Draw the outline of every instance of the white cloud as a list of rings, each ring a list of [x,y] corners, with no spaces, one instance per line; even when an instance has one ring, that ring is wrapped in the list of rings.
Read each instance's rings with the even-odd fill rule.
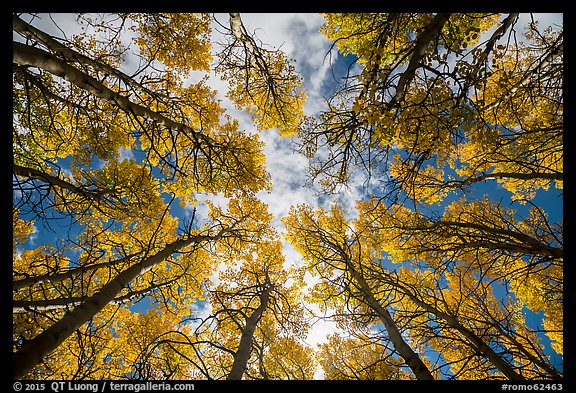
[[[563,13],[532,13],[534,14],[526,13],[521,13],[518,22],[520,26],[528,26],[530,22],[531,24],[532,18],[538,22],[538,26],[540,31],[549,26],[557,30],[563,26]]]
[[[248,31],[256,33],[256,37],[266,44],[284,50],[290,59],[296,59],[296,70],[301,73],[308,98],[305,110],[307,114],[313,114],[324,108],[325,102],[322,92],[326,90],[326,83],[333,83],[333,77],[329,71],[336,56],[326,56],[330,48],[330,43],[317,30],[323,22],[323,18],[313,14],[241,14],[242,19]],[[355,200],[360,198],[360,186],[364,178],[359,178],[353,181],[352,187],[341,194],[319,199],[314,188],[306,186],[308,159],[294,151],[296,139],[281,138],[276,130],[264,130],[260,135],[265,144],[266,165],[271,177],[273,187],[271,192],[261,192],[257,195],[264,203],[268,204],[270,213],[274,216],[273,224],[281,234],[285,231],[280,219],[287,215],[291,206],[305,203],[316,209],[321,204],[327,205],[337,198],[347,206],[354,206]],[[326,341],[327,335],[339,331],[335,323],[321,315],[319,306],[311,304],[305,305],[316,316],[305,341],[313,348]],[[241,124],[246,130],[254,127],[248,115],[235,109],[225,97],[226,86],[212,78],[222,100],[222,105],[241,120]],[[285,266],[300,266],[303,258],[289,243],[283,240],[283,253],[286,260]],[[318,280],[306,273],[305,280],[309,290]],[[324,373],[319,367],[314,378],[322,380]],[[227,23],[227,16],[216,15],[222,23]]]
[[[191,329],[195,329],[205,320],[212,314],[212,306],[210,302],[206,301],[199,301],[192,304],[190,310],[190,314],[193,319],[189,319],[185,325],[187,327]]]
[[[27,240],[28,245],[32,246],[33,248],[36,244],[36,242],[40,234],[35,222],[33,222],[32,227],[32,231],[29,236]]]
[[[124,147],[120,147],[119,152],[119,160],[122,161],[125,159],[130,159],[134,158],[134,154],[132,150],[133,149],[125,149]]]
[[[314,349],[317,350],[319,344],[327,343],[327,338],[330,334],[343,332],[337,327],[335,322],[329,319],[325,318],[329,314],[329,310],[326,314],[322,314],[318,306],[316,305],[308,305],[308,310],[316,316],[315,320],[313,321],[305,342]],[[325,375],[324,371],[320,365],[318,364],[313,378],[317,380],[323,380]]]
[[[75,34],[81,34],[83,31],[81,26],[76,21],[75,14],[69,13],[53,13],[49,14],[43,13],[38,13],[33,16],[29,14],[24,14],[19,17],[26,23],[30,23],[37,28],[43,31],[48,32],[55,37],[62,38],[69,38]]]
[[[344,58],[336,54],[328,55],[332,44],[317,31],[324,21],[320,15],[308,13],[249,13],[240,15],[249,33],[255,33],[257,39],[272,48],[279,48],[287,53],[288,57],[295,60],[296,70],[303,76],[303,82],[308,98],[305,108],[306,114],[313,115],[325,107],[325,93],[335,81],[331,72],[335,62]],[[304,203],[314,208],[327,205],[337,199],[348,208],[353,218],[355,202],[363,197],[366,177],[359,170],[352,178],[348,189],[344,189],[341,194],[318,199],[315,188],[305,187],[308,160],[294,151],[296,139],[281,138],[276,130],[264,130],[260,135],[265,144],[266,164],[274,186],[271,192],[259,192],[258,197],[269,206],[269,211],[274,217],[273,223],[281,234],[285,231],[280,220],[287,215],[291,206]],[[246,112],[237,109],[226,97],[228,90],[227,82],[210,72],[209,84],[217,92],[217,97],[230,116],[239,121],[240,129],[250,133],[255,132],[255,126]],[[324,318],[317,305],[306,304],[317,317],[305,341],[314,348],[320,343],[325,342],[327,335],[339,331],[334,322]],[[225,206],[228,200],[221,195],[210,195],[200,194],[198,205],[185,207],[185,214],[191,215],[196,207],[196,221],[201,224],[207,219],[207,206],[204,202],[209,199],[218,206]],[[68,37],[81,31],[71,14],[52,14],[53,18]],[[291,245],[284,241],[284,254],[287,266],[302,264],[302,257]],[[562,24],[563,14],[534,14],[534,18],[541,20],[540,27]],[[56,35],[61,35],[49,16],[42,13],[40,22],[35,24],[42,29]],[[128,73],[138,67],[138,59],[129,55],[122,69]],[[207,317],[211,311],[210,304],[205,304],[194,311],[201,317]],[[187,82],[195,83],[205,76],[204,72],[192,71]],[[228,25],[228,14],[215,14],[216,19],[224,25]],[[316,278],[307,273],[305,280],[309,289],[317,282]],[[223,41],[218,32],[218,23],[213,23],[213,39]],[[132,150],[121,149],[120,159],[133,157]],[[529,14],[521,14],[519,26],[526,25],[530,20]],[[221,265],[214,273],[213,279],[217,281],[217,274],[226,267]],[[323,372],[319,369],[314,377],[323,378]],[[220,49],[219,45],[213,45],[213,52]],[[355,65],[354,72],[358,70],[359,65]],[[127,43],[128,36],[122,41]],[[36,237],[38,231],[34,228]]]

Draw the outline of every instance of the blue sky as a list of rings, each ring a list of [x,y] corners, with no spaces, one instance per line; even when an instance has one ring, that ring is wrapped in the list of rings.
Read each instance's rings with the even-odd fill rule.
[[[317,31],[324,19],[315,14],[284,13],[280,14],[240,14],[248,32],[256,32],[256,36],[266,44],[280,48],[296,61],[296,69],[303,77],[303,83],[308,95],[308,100],[305,107],[306,114],[312,115],[325,108],[325,102],[341,77],[345,75],[353,59],[349,56],[345,58],[333,51],[330,57],[331,43]],[[288,213],[290,206],[305,203],[313,207],[326,206],[335,199],[348,206],[354,206],[356,200],[366,197],[370,192],[362,186],[366,176],[361,172],[354,173],[350,188],[344,190],[338,195],[318,197],[316,188],[305,187],[308,160],[294,152],[295,140],[288,138],[280,138],[275,129],[262,132],[261,137],[266,145],[264,152],[267,158],[267,168],[270,173],[273,185],[272,192],[262,192],[258,195],[269,207],[279,231],[285,231],[280,221]],[[210,80],[212,87],[218,90],[218,97],[230,114],[240,122],[240,128],[255,133],[255,127],[246,113],[235,108],[225,96],[227,90],[226,84],[213,75]],[[540,190],[534,202],[545,209],[553,222],[563,218],[562,193],[554,189],[546,192]],[[472,196],[476,197],[488,193],[492,197],[509,201],[511,194],[493,181],[475,185]],[[338,331],[334,323],[320,319],[314,326],[307,340],[312,345],[324,342],[326,335]],[[58,241],[58,235],[37,226],[37,233],[27,246],[31,248],[41,243]],[[284,251],[287,264],[301,264],[301,257],[289,244],[285,243]],[[74,22],[68,22],[70,15],[61,14],[54,17],[69,37],[73,31]],[[544,14],[537,16],[543,25],[563,22],[561,15]],[[193,207],[183,208],[174,203],[173,213],[183,219],[190,216]],[[44,18],[36,25],[51,30],[58,34],[49,18]],[[139,152],[135,149],[122,151],[123,157],[139,159]],[[201,203],[197,210],[197,219],[206,218],[206,206]],[[216,18],[223,24],[227,24],[227,14],[216,14]],[[191,72],[189,81],[196,81],[204,74]],[[204,196],[214,201],[226,203],[223,197]],[[124,66],[126,71],[130,69],[131,64],[129,58]],[[561,359],[556,355],[553,361],[561,366]],[[530,20],[525,14],[521,19],[522,24]],[[148,301],[144,300],[137,307],[145,307]],[[314,284],[315,280],[309,276],[309,285]],[[538,316],[531,316],[532,322],[537,322]],[[218,40],[218,34],[214,28],[214,39]],[[309,306],[313,310],[319,313],[317,306]],[[323,373],[318,372],[316,377],[321,378]],[[61,230],[68,229],[66,223]]]

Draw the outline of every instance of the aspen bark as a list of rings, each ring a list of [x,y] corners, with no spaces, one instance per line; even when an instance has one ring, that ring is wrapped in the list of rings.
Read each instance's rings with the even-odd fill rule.
[[[117,69],[103,62],[97,61],[78,52],[66,46],[44,32],[25,22],[16,15],[13,15],[13,30],[21,34],[31,41],[35,41],[43,45],[59,57],[71,61],[89,66],[96,70],[103,72],[118,78],[128,85],[138,90],[144,91],[152,96],[160,94],[151,91],[138,83],[131,77]]]
[[[374,296],[368,284],[360,273],[350,266],[350,261],[347,261],[348,268],[353,278],[358,284],[365,301],[376,313],[379,318],[384,325],[388,334],[389,338],[395,349],[404,360],[418,380],[433,380],[434,378],[427,366],[423,362],[417,353],[416,354],[403,338],[390,313],[380,303]]]
[[[246,324],[242,332],[240,343],[238,348],[234,356],[234,361],[230,372],[227,377],[227,380],[241,380],[247,366],[251,351],[256,327],[263,313],[267,307],[272,286],[269,284],[260,296],[260,305],[246,320]]]
[[[83,197],[97,201],[101,199],[105,192],[93,191],[75,185],[56,176],[48,174],[37,169],[24,167],[13,163],[13,174],[38,180],[48,183],[52,186],[56,186],[65,189]]]
[[[261,68],[257,61],[258,50],[255,45],[251,37],[246,32],[241,19],[240,14],[236,13],[230,13],[230,23],[231,31],[234,37],[242,43],[246,50],[246,54],[249,62],[252,67],[257,68]]]
[[[75,275],[79,275],[103,268],[108,267],[112,267],[128,261],[144,253],[144,251],[140,251],[115,260],[87,265],[83,265],[71,268],[69,270],[59,273],[50,274],[50,273],[37,276],[32,276],[22,279],[13,281],[13,290],[15,291],[30,286],[41,283],[47,283],[45,282],[55,283],[63,281],[71,278]]]
[[[526,253],[536,255],[547,256],[559,259],[563,258],[563,248],[550,246],[524,233],[519,232],[503,228],[498,228],[483,224],[468,222],[444,221],[439,221],[427,226],[419,226],[408,229],[420,231],[429,231],[438,228],[455,228],[474,229],[502,237],[496,242],[489,240],[481,240],[470,245],[492,249],[510,250],[509,251]],[[467,246],[467,243],[462,243],[463,247]],[[504,243],[509,239],[511,243]],[[512,241],[518,241],[513,244]]]
[[[91,296],[83,303],[67,313],[58,321],[31,340],[26,342],[13,356],[13,379],[20,379],[41,361],[44,357],[56,348],[86,322],[91,319],[108,304],[113,301],[123,288],[128,285],[131,281],[167,258],[175,252],[190,244],[207,239],[203,236],[179,239],[167,245],[164,249],[134,265],[120,273],[97,293]]]
[[[13,42],[13,63],[23,66],[33,66],[44,70],[56,76],[63,78],[76,86],[85,90],[94,96],[102,99],[118,107],[127,113],[146,118],[165,126],[171,129],[181,131],[194,138],[200,148],[205,141],[209,146],[214,142],[210,137],[194,130],[187,125],[174,121],[160,113],[154,111],[136,103],[132,102],[126,97],[110,89],[100,82],[91,76],[59,59],[53,55],[46,51],[17,42]]]
[[[450,315],[439,310],[424,302],[407,290],[403,290],[402,293],[406,295],[416,304],[426,311],[444,320],[466,338],[473,348],[481,353],[504,375],[511,380],[524,380],[525,378],[519,374],[500,356],[487,344],[471,330],[462,325],[457,319]]]
[[[428,49],[428,44],[439,35],[444,25],[448,20],[451,14],[447,13],[438,13],[427,27],[418,35],[413,53],[406,70],[401,75],[399,82],[398,82],[395,95],[392,101],[398,103],[403,100],[409,85],[414,78],[416,71],[421,64],[421,62]]]

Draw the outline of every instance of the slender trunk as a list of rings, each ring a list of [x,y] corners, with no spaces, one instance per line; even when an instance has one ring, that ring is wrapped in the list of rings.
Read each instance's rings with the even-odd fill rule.
[[[47,183],[51,186],[56,186],[69,191],[80,196],[96,201],[100,201],[103,196],[111,191],[105,190],[88,190],[81,186],[77,186],[58,177],[33,168],[24,167],[13,163],[13,174],[38,180]]]
[[[427,231],[432,230],[438,227],[453,228],[470,228],[496,235],[502,236],[502,240],[497,243],[492,241],[487,241],[475,242],[474,245],[476,247],[480,246],[491,249],[500,249],[537,255],[547,256],[559,259],[563,257],[563,248],[554,247],[544,243],[524,233],[502,228],[496,228],[485,224],[468,222],[444,221],[440,220],[428,226],[418,226],[406,229]],[[520,242],[521,243],[506,244],[507,237]]]
[[[18,290],[36,284],[48,282],[55,283],[63,281],[71,278],[75,275],[81,274],[107,267],[111,267],[127,261],[144,253],[140,250],[139,252],[128,255],[122,258],[110,261],[75,267],[61,273],[45,274],[38,276],[34,276],[14,281],[13,282],[13,290]]]
[[[227,377],[227,380],[241,380],[247,366],[251,351],[256,327],[263,313],[267,307],[272,286],[269,284],[260,296],[260,305],[246,320],[246,324],[242,332],[240,343],[238,348],[234,356],[234,361],[230,372]]]
[[[93,95],[106,101],[128,113],[155,121],[164,126],[171,129],[180,131],[193,138],[199,148],[204,141],[209,145],[214,145],[213,140],[208,136],[196,131],[184,124],[172,120],[160,113],[130,101],[128,98],[110,89],[94,78],[79,69],[72,66],[46,51],[17,42],[13,42],[13,63],[23,66],[33,66],[44,70],[54,75],[62,78]]]
[[[444,320],[452,327],[462,334],[468,341],[473,348],[481,353],[504,375],[509,379],[514,380],[524,380],[525,378],[519,374],[487,344],[471,330],[465,327],[455,318],[427,304],[419,299],[408,291],[403,292],[416,304],[435,316]]]
[[[44,32],[25,22],[16,15],[13,15],[13,30],[21,34],[31,40],[40,43],[52,51],[58,56],[77,63],[90,66],[94,69],[114,76],[118,78],[128,85],[135,89],[144,91],[151,96],[163,96],[160,93],[151,91],[135,81],[132,77],[109,65],[86,56],[66,46],[53,38]]]
[[[360,273],[350,266],[349,261],[347,264],[352,277],[358,284],[361,292],[368,306],[374,310],[381,321],[384,325],[388,334],[389,338],[395,349],[405,361],[418,380],[434,380],[433,375],[421,359],[418,354],[413,351],[403,338],[390,313],[380,303],[374,296],[368,284]]]
[[[484,51],[486,59],[492,50],[497,41],[502,38],[508,29],[515,24],[519,17],[519,13],[510,13],[502,22],[500,26],[494,32],[488,41],[487,40],[486,46]]]
[[[245,49],[248,60],[251,66],[258,69],[262,68],[262,65],[258,63],[257,59],[258,59],[259,50],[255,44],[253,40],[248,34],[245,29],[241,19],[240,14],[236,13],[229,13],[230,19],[230,25],[231,31],[233,35],[236,39],[242,43]]]
[[[265,53],[260,49],[254,39],[247,32],[238,13],[230,13],[230,29],[235,39],[241,43],[245,52],[244,56],[247,62],[245,66],[241,66],[244,70],[246,78],[245,82],[247,91],[250,84],[255,82],[249,68],[251,68],[257,71],[257,84],[264,82],[269,93],[269,97],[274,101],[274,105],[279,115],[283,117],[284,110],[277,105],[283,106],[279,97],[283,95],[278,89],[278,77],[274,75],[274,71],[269,69],[269,65],[266,59]]]
[[[464,185],[476,183],[494,179],[508,179],[531,180],[536,180],[540,179],[547,180],[563,180],[563,172],[532,172],[528,173],[510,172],[493,172],[491,173],[486,173],[470,177],[464,180],[454,180],[447,183],[448,187],[459,187]]]
[[[414,78],[416,71],[421,65],[422,60],[427,52],[429,43],[437,37],[441,31],[444,25],[448,20],[451,14],[447,13],[438,13],[426,28],[418,35],[411,59],[410,60],[406,70],[402,73],[397,86],[395,95],[392,100],[393,103],[399,103],[403,100],[409,85]]]
[[[546,371],[552,378],[556,380],[560,380],[563,378],[556,368],[554,367],[545,360],[539,356],[536,356],[528,350],[513,336],[508,332],[503,329],[499,324],[496,324],[496,327],[504,337],[506,337],[510,342],[513,345],[522,353],[535,364],[539,367]]]
[[[449,247],[443,248],[443,251],[455,251],[469,249],[478,249],[482,248],[491,250],[506,251],[513,253],[543,256],[558,260],[563,260],[563,253],[562,249],[556,248],[549,248],[529,246],[520,244],[506,242],[506,238],[499,241],[485,240],[487,241],[471,241],[469,242],[459,239],[462,242]],[[434,246],[431,247],[423,246],[419,249],[422,251],[436,251],[439,249]]]
[[[58,321],[31,340],[26,342],[13,356],[13,378],[18,379],[22,377],[34,367],[41,362],[44,357],[56,348],[86,322],[93,318],[98,312],[115,299],[122,289],[137,277],[163,261],[175,252],[184,247],[211,238],[206,236],[194,236],[189,238],[177,240],[165,246],[164,249],[119,273],[115,278],[102,287],[100,291],[90,297],[83,303],[67,313]],[[218,238],[222,232],[217,236],[211,239]]]
[[[28,301],[24,300],[15,300],[12,302],[13,314],[24,313],[29,311],[40,312],[47,312],[45,311],[68,309],[72,307],[78,306],[89,299],[89,296],[80,296],[82,297],[59,298],[55,299],[37,300]],[[155,290],[172,284],[175,280],[171,280],[164,283],[151,286],[141,290],[131,292],[113,299],[109,304],[116,305],[131,303],[151,293]]]

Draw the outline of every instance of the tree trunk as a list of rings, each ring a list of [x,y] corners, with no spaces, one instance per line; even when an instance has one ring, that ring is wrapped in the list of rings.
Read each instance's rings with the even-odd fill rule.
[[[405,288],[400,287],[396,282],[395,285],[396,287],[401,289],[401,293],[406,295],[417,305],[426,311],[445,321],[465,337],[473,348],[482,354],[504,375],[509,379],[514,380],[524,380],[525,378],[519,374],[487,344],[471,330],[462,325],[456,318],[435,308],[421,300],[410,291]]]
[[[215,143],[209,136],[196,131],[184,124],[174,121],[162,114],[140,105],[131,101],[126,97],[110,89],[100,82],[91,76],[59,59],[53,55],[46,51],[17,42],[13,42],[13,63],[23,66],[33,66],[44,70],[54,75],[62,78],[93,95],[106,101],[128,113],[146,118],[165,126],[170,129],[181,131],[192,137],[197,144],[199,149],[204,141],[209,146]]]
[[[234,37],[243,44],[250,65],[256,69],[260,69],[261,67],[258,63],[257,59],[257,55],[259,51],[254,43],[252,38],[246,32],[241,19],[240,14],[236,13],[230,13],[230,25],[231,31]]]
[[[561,33],[551,47],[552,48],[549,52],[536,67],[526,72],[524,77],[511,88],[508,92],[497,100],[481,109],[484,111],[490,111],[494,109],[511,98],[515,93],[535,78],[539,76],[542,70],[549,66],[555,56],[559,56],[563,54],[563,33]]]
[[[418,36],[415,45],[412,56],[406,70],[401,75],[397,85],[395,95],[392,100],[393,103],[399,103],[403,100],[409,85],[414,78],[416,71],[421,65],[422,60],[428,49],[428,44],[438,36],[444,25],[449,20],[450,14],[448,13],[437,13],[434,18]]]
[[[59,298],[54,299],[36,300],[15,300],[12,302],[13,314],[24,313],[29,311],[40,312],[44,312],[54,310],[63,309],[67,310],[73,307],[78,306],[91,298],[88,296],[83,296],[79,297]],[[141,290],[130,292],[124,295],[115,298],[108,304],[116,305],[132,303],[145,296],[150,294],[155,290],[169,285],[176,281],[175,279],[159,284],[155,284]]]
[[[159,92],[153,92],[135,81],[134,78],[107,64],[88,57],[66,46],[44,32],[25,22],[16,15],[13,15],[13,30],[18,32],[30,40],[40,43],[56,54],[57,56],[65,59],[69,62],[75,62],[80,64],[87,65],[95,69],[116,77],[123,81],[127,85],[147,93],[151,96],[158,96]]]
[[[128,285],[131,281],[167,258],[175,252],[188,245],[209,239],[205,236],[196,236],[185,239],[179,239],[167,245],[164,249],[121,272],[98,292],[90,297],[83,303],[67,313],[58,321],[31,340],[26,342],[13,356],[13,378],[18,379],[22,377],[40,362],[48,354],[56,348],[86,322],[91,319],[108,304],[113,301],[123,288]],[[222,232],[217,237],[221,236]]]
[[[430,371],[420,358],[404,340],[390,313],[376,300],[369,286],[360,273],[350,266],[350,260],[347,264],[352,277],[358,284],[361,292],[368,306],[373,309],[386,328],[389,338],[395,349],[401,356],[412,371],[418,380],[433,380],[434,378]]]
[[[144,251],[140,251],[115,260],[87,265],[83,265],[71,268],[69,270],[59,273],[50,274],[50,273],[37,276],[33,276],[18,280],[13,281],[13,290],[15,291],[30,286],[41,283],[47,283],[45,282],[55,283],[63,281],[71,278],[75,275],[79,275],[106,267],[111,267],[125,262],[144,253]]]
[[[61,179],[59,177],[48,174],[36,169],[24,167],[13,163],[13,174],[38,180],[48,183],[51,186],[56,186],[69,191],[85,198],[90,199],[98,202],[107,191],[102,191],[88,190]]]
[[[234,356],[234,361],[230,372],[227,377],[227,380],[241,380],[247,366],[247,363],[250,357],[255,330],[258,323],[268,305],[269,297],[272,286],[269,284],[260,296],[260,305],[246,320],[246,324],[242,332],[240,343],[238,348]]]

